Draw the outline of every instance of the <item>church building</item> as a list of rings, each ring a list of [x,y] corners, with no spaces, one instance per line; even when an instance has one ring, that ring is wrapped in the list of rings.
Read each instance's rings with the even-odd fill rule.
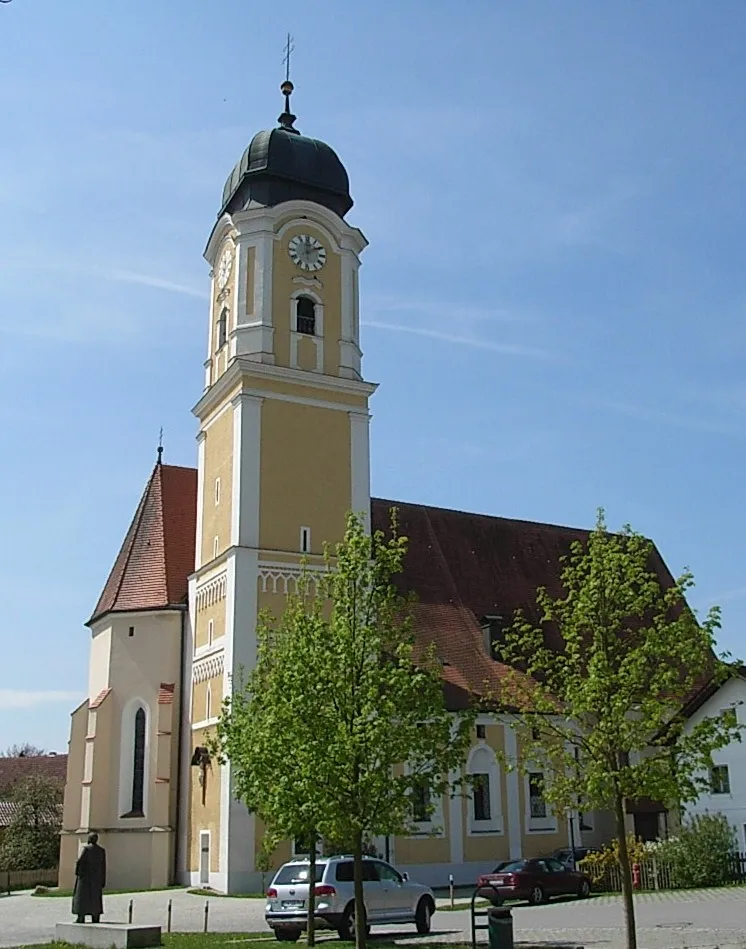
[[[494,658],[491,643],[519,606],[534,617],[537,586],[559,595],[560,559],[583,531],[370,497],[369,402],[377,387],[363,375],[358,274],[367,239],[347,218],[353,205],[347,171],[331,146],[298,133],[289,103],[293,84],[285,82],[285,107],[276,128],[256,133],[226,181],[219,211],[205,250],[211,283],[204,384],[193,409],[198,423],[196,469],[157,462],[88,624],[91,634],[88,694],[72,714],[60,862],[60,886],[71,887],[79,846],[94,829],[108,852],[108,886],[118,889],[160,887],[176,882],[231,892],[256,892],[263,884],[257,861],[263,827],[234,796],[232,768],[210,759],[206,738],[241,671],[255,662],[257,614],[264,608],[279,614],[299,575],[301,558],[320,568],[323,544],[341,539],[348,511],[360,513],[373,528],[388,526],[390,507],[398,508],[401,533],[410,539],[401,586],[416,593],[415,630],[422,643],[436,643],[449,707],[457,710],[487,683],[497,689],[505,670]],[[541,796],[542,775],[504,772],[494,751],[516,754],[516,734],[497,714],[479,718],[466,768],[481,777],[471,797],[445,797],[411,835],[376,841],[380,853],[424,883],[470,882],[503,859],[534,856],[568,845],[595,844],[613,836],[609,814],[553,813]],[[652,834],[663,816],[654,810],[638,817]],[[290,857],[295,845],[290,841],[275,853],[277,865]]]

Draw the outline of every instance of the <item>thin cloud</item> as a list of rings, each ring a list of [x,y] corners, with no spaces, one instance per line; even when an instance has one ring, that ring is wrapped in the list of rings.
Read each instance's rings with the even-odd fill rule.
[[[80,692],[58,691],[44,691],[5,689],[0,688],[0,710],[28,709],[46,704],[79,702],[81,698]]]
[[[482,339],[455,335],[436,330],[374,320],[363,321],[364,326],[387,331],[407,333],[426,337],[453,344],[466,346],[503,355],[549,360],[557,357],[548,351],[516,344],[504,344]]]
[[[107,271],[103,270],[97,272],[101,278],[113,281],[145,286],[164,290],[201,299],[210,299],[207,290],[201,290],[192,286],[175,282],[162,278],[125,270]]]

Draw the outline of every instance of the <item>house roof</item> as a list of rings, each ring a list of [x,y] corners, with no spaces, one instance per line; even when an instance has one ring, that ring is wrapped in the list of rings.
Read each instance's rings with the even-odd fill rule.
[[[41,776],[64,783],[66,778],[68,754],[63,754],[57,755],[24,756],[16,757],[0,757],[0,793],[7,791],[25,779],[32,776]]]
[[[157,463],[152,473],[121,548],[88,625],[109,612],[140,611],[184,606],[187,594],[187,578],[194,568],[196,519],[197,470],[193,469]]]
[[[0,800],[0,828],[8,827],[12,822],[18,810],[18,805],[13,802]],[[57,824],[61,821],[62,815],[62,806],[55,808],[48,808],[38,811],[40,823]]]

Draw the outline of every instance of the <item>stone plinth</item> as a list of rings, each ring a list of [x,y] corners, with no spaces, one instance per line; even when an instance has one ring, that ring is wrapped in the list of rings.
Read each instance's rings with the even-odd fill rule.
[[[145,949],[161,946],[161,927],[118,923],[57,923],[55,927],[55,940],[67,943],[85,946],[94,949]]]

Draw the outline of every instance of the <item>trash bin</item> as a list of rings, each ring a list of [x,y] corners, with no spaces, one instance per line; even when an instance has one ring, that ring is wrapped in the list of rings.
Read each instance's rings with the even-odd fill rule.
[[[488,911],[488,937],[489,949],[513,949],[514,945],[513,934],[513,922],[511,910],[508,908],[492,906]]]

